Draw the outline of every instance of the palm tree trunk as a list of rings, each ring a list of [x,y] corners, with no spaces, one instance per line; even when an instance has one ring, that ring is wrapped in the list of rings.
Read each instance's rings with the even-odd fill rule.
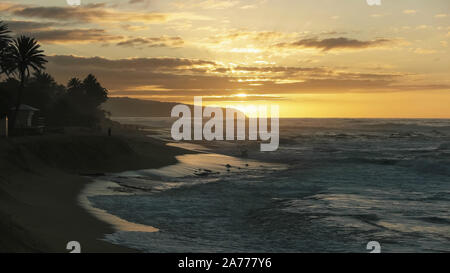
[[[17,120],[17,118],[19,113],[19,109],[21,104],[24,87],[25,79],[25,73],[21,73],[20,78],[20,83],[18,91],[18,95],[15,109],[14,114],[11,121],[10,128],[11,133],[14,133],[15,128]]]

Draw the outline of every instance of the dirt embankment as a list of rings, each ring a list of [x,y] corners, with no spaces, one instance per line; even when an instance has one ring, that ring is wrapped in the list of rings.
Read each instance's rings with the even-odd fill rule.
[[[68,252],[65,248],[68,241],[80,241],[83,252],[127,252],[131,250],[102,241],[104,234],[113,232],[113,228],[95,218],[79,206],[77,199],[79,193],[90,180],[79,175],[151,168],[155,168],[176,163],[175,156],[187,151],[164,145],[166,144],[137,134],[124,136],[74,135],[54,135],[0,139],[0,234],[0,252]]]

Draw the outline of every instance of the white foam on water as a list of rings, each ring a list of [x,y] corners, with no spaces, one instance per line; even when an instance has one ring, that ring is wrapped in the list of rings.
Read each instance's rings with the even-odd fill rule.
[[[108,188],[117,186],[117,184],[109,181],[99,180],[95,180],[94,182],[87,185],[78,198],[80,205],[92,214],[99,219],[103,221],[111,224],[116,230],[121,231],[148,232],[156,232],[159,230],[154,227],[130,222],[118,217],[92,205],[88,198],[89,196],[106,195],[110,195],[112,191]],[[121,193],[115,193],[117,195]]]

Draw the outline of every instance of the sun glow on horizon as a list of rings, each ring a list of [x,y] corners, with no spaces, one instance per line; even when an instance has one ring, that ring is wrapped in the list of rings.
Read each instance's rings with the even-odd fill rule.
[[[241,93],[233,95],[234,97],[245,98],[247,97],[247,94],[243,93]]]

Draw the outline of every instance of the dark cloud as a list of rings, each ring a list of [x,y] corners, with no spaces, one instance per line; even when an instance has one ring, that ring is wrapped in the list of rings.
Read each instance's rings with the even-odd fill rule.
[[[47,20],[50,19],[62,21],[96,22],[145,22],[149,23],[154,22],[163,22],[168,19],[168,15],[160,13],[142,12],[120,11],[112,9],[108,9],[106,3],[83,5],[76,8],[68,6],[57,7],[47,6],[34,6],[11,4],[7,3],[2,6],[0,11],[5,11],[17,16],[32,18],[39,18]]]
[[[204,60],[177,58],[140,58],[120,59],[114,60],[98,57],[81,57],[70,55],[55,55],[48,57],[49,62],[60,66],[82,67],[96,67],[97,69],[118,70],[139,70],[152,71],[162,69],[175,69],[188,68],[198,66],[215,65],[215,62]]]
[[[131,4],[146,3],[150,1],[147,0],[129,0],[129,2],[127,3]]]
[[[85,43],[90,42],[115,43],[119,46],[130,47],[169,47],[174,48],[183,46],[184,42],[181,37],[170,37],[166,36],[156,37],[126,37],[119,35],[113,35],[109,34],[103,29],[67,29],[65,25],[55,22],[18,21],[17,19],[12,21],[6,21],[10,29],[17,35],[25,34],[34,37],[43,43]]]
[[[55,25],[55,23],[51,22],[43,22],[27,21],[13,20],[11,21],[5,21],[11,31],[13,31],[16,33],[29,32],[39,30],[47,29]]]
[[[375,80],[380,79],[378,80],[385,79],[390,79],[399,78],[405,76],[406,76],[406,74],[402,74],[398,73],[399,74],[379,73],[345,73],[345,72],[338,73],[338,75],[343,78],[350,79],[370,79]]]
[[[386,45],[394,41],[387,39],[377,39],[368,41],[364,41],[342,37],[338,38],[330,38],[319,40],[321,39],[314,38],[302,39],[294,42],[288,43],[280,43],[276,45],[277,47],[288,48],[312,48],[319,49],[323,51],[328,51],[338,49],[361,49],[378,47]]]
[[[79,43],[96,42],[100,42],[107,43],[116,40],[120,40],[124,38],[122,36],[112,35],[107,34],[105,30],[99,29],[57,29],[55,30],[50,30],[38,31],[31,34],[33,36],[41,42],[46,43]]]
[[[161,37],[144,37],[130,38],[125,40],[118,43],[116,44],[119,46],[136,47],[140,47],[144,46],[149,47],[179,47],[183,46],[184,42],[182,38],[178,37],[169,37],[163,36]]]

